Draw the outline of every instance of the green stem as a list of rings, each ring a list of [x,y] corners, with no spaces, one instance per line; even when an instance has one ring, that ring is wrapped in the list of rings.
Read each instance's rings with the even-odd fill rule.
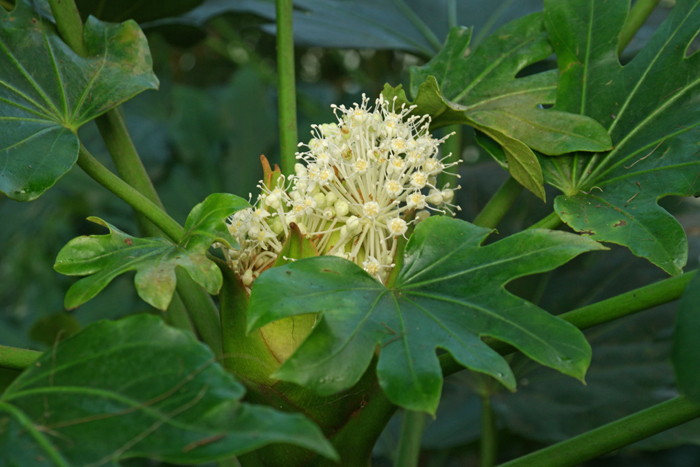
[[[177,289],[189,313],[191,318],[203,341],[209,346],[220,361],[223,356],[223,350],[221,326],[219,314],[218,310],[211,297],[206,293],[200,293],[203,289],[191,279],[186,271],[181,268],[176,268],[177,284]]]
[[[184,234],[184,229],[173,219],[159,207],[104,166],[92,156],[81,143],[77,164],[92,178],[113,193],[151,221],[175,242],[179,242]]]
[[[674,427],[692,420],[700,416],[700,404],[694,403],[682,396],[659,404],[647,409],[531,454],[501,465],[500,467],[572,467]]]
[[[420,455],[421,442],[426,420],[426,413],[406,410],[404,412],[397,456],[395,464],[396,467],[417,467]]]
[[[458,26],[457,9],[456,0],[447,0],[447,10],[448,26],[450,29]]]
[[[163,316],[166,323],[173,327],[195,333],[195,329],[191,321],[186,307],[179,294],[176,292],[173,296],[171,302]]]
[[[552,212],[547,216],[531,226],[527,229],[554,229],[558,227],[563,223],[556,213]]]
[[[481,432],[480,447],[480,467],[494,467],[497,456],[497,441],[494,414],[491,405],[490,396],[485,393],[482,397]]]
[[[293,174],[296,157],[298,139],[296,113],[296,98],[294,53],[292,5],[292,0],[276,0],[277,36],[278,92],[279,120],[281,160],[281,170],[285,175]]]
[[[631,9],[624,24],[619,37],[618,50],[618,56],[621,55],[624,50],[634,37],[640,28],[654,9],[658,6],[661,0],[638,0]]]
[[[686,287],[697,271],[691,271],[631,291],[563,314],[558,316],[581,329],[586,329],[590,327],[664,304],[680,298]]]
[[[87,50],[83,38],[83,24],[74,0],[49,0],[50,7],[58,28],[59,32],[65,43],[69,45],[79,56],[87,56]]]
[[[403,14],[423,35],[434,49],[433,53],[429,55],[431,56],[442,48],[442,44],[435,34],[419,16],[402,0],[394,0],[394,3]]]
[[[101,135],[107,147],[120,177],[163,210],[163,205],[149,177],[130,136],[121,112],[117,107],[95,120]]]
[[[511,176],[510,176],[493,196],[476,218],[473,223],[478,226],[491,228],[495,228],[512,206],[523,190],[523,186]]]
[[[37,360],[42,354],[41,352],[5,346],[0,345],[0,367],[10,369],[19,370],[21,371],[27,368]]]

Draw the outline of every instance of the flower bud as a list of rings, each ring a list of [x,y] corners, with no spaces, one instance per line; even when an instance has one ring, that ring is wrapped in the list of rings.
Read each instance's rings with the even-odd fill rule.
[[[347,215],[349,211],[349,206],[347,202],[340,200],[338,200],[334,205],[336,212],[339,216],[343,217]]]
[[[250,286],[254,280],[252,270],[248,268],[241,277],[242,283],[246,286]]]
[[[454,191],[451,189],[444,189],[441,194],[444,201],[444,202],[449,203],[453,200],[454,196]]]
[[[313,198],[316,204],[315,207],[318,209],[323,210],[326,206],[326,196],[323,195],[325,194],[318,192],[320,193],[315,194]]]
[[[420,210],[422,211],[418,211],[415,215],[415,223],[419,223],[423,221],[431,216],[431,213],[427,210]]]
[[[439,205],[443,203],[443,199],[442,195],[440,191],[435,189],[431,189],[429,194],[426,199],[429,203],[435,205]]]

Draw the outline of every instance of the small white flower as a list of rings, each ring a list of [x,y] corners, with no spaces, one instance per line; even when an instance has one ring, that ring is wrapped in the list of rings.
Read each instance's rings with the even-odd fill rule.
[[[388,194],[394,198],[400,195],[403,191],[403,185],[399,181],[395,180],[388,180],[385,185],[385,189]]]
[[[363,205],[363,210],[364,216],[365,216],[369,218],[374,218],[379,214],[380,210],[380,208],[379,204],[375,201],[371,201],[366,203]]]
[[[392,236],[401,236],[405,234],[407,230],[408,226],[406,221],[398,217],[397,218],[391,219],[388,223],[389,230]]]
[[[419,171],[411,174],[411,184],[414,188],[421,189],[425,187],[428,182],[428,178],[425,173]]]

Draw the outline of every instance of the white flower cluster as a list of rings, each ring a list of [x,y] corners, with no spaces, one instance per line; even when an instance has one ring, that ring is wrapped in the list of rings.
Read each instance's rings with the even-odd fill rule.
[[[241,250],[227,250],[229,261],[247,286],[276,259],[293,222],[311,240],[321,254],[340,256],[355,262],[380,281],[384,281],[393,264],[399,237],[405,236],[410,223],[426,218],[431,210],[453,214],[458,207],[451,203],[455,194],[448,184],[440,189],[436,185],[438,175],[457,162],[446,165],[438,156],[438,146],[447,138],[435,139],[429,133],[430,116],[408,116],[415,106],[395,109],[395,104],[379,97],[373,110],[368,107],[369,99],[363,96],[362,104],[349,108],[333,106],[338,122],[312,127],[313,138],[305,146],[309,151],[297,153],[297,157],[307,164],[296,164],[296,174],[287,179],[280,177],[274,187],[259,186],[262,191],[255,208],[237,212],[229,221],[229,229],[241,246]],[[406,212],[417,212],[413,221],[406,221]]]

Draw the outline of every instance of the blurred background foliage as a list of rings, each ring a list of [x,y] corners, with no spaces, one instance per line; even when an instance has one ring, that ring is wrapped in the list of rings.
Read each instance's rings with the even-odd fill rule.
[[[258,156],[265,154],[272,162],[278,161],[278,143],[274,25],[274,0],[180,0],[167,2],[78,0],[80,11],[109,21],[138,20],[148,37],[161,90],[140,95],[122,106],[132,137],[169,213],[182,223],[190,209],[212,192],[254,193],[262,172]],[[671,304],[587,331],[595,354],[585,386],[517,355],[510,361],[519,379],[519,391],[513,395],[486,378],[464,371],[447,379],[440,409],[425,431],[421,461],[422,466],[478,466],[481,398],[489,397],[496,416],[500,462],[596,427],[677,395],[668,358],[676,304]],[[301,0],[296,2],[295,30],[300,140],[307,141],[310,124],[333,121],[332,103],[350,105],[364,93],[375,99],[385,83],[408,85],[408,67],[426,62],[438,49],[452,23],[475,27],[475,44],[505,22],[542,9],[542,0],[406,0]],[[74,311],[63,310],[63,296],[74,279],[54,273],[52,266],[60,247],[77,235],[104,233],[84,219],[95,214],[135,235],[137,230],[131,209],[75,168],[58,182],[53,190],[33,203],[19,203],[0,196],[0,343],[42,350],[93,321],[143,312],[158,313],[136,297],[131,277],[120,277],[95,299]],[[522,279],[509,285],[510,290],[557,314],[663,279],[665,273],[621,247],[609,251],[591,253],[552,273]],[[700,421],[695,421],[588,464],[592,466],[700,466]],[[463,160],[458,200],[464,220],[472,220],[508,175],[475,144],[472,130],[464,126],[459,151]],[[525,191],[500,227],[500,237],[518,231],[547,215],[552,209]],[[661,202],[682,221],[691,242],[689,269],[696,267],[700,248],[700,223],[697,200],[673,198]],[[375,450],[374,466],[392,465],[400,424],[400,412],[386,429]],[[622,59],[628,59],[649,38],[674,3],[665,0],[641,29]],[[112,166],[95,125],[84,126],[80,135],[87,147],[105,164]],[[10,371],[0,374],[0,388],[14,376]],[[158,465],[150,461],[132,461],[124,465]],[[552,58],[546,64],[556,67]]]

